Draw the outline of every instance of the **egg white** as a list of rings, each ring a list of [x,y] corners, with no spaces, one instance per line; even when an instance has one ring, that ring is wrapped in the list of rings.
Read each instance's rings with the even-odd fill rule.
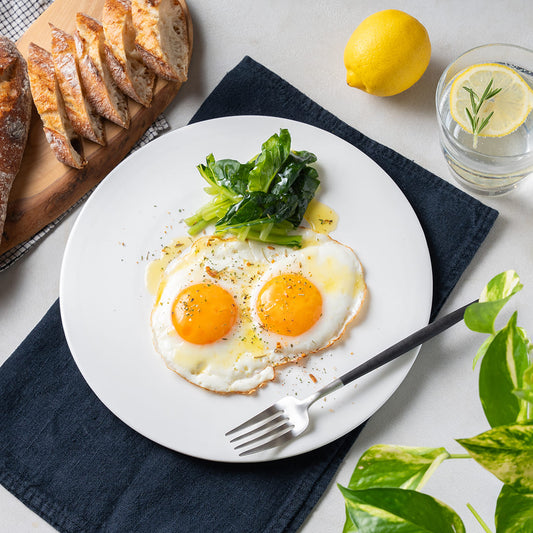
[[[220,393],[251,392],[275,377],[275,367],[321,349],[329,345],[341,335],[348,322],[352,320],[362,305],[366,292],[361,264],[351,249],[327,237],[305,229],[302,249],[295,250],[282,246],[268,245],[254,241],[241,241],[232,237],[205,236],[199,238],[183,253],[168,265],[162,274],[151,316],[152,337],[155,348],[169,368],[195,385]],[[264,283],[274,276],[286,273],[300,273],[315,284],[322,296],[322,316],[314,326],[303,334],[294,337],[274,334],[263,327],[255,309],[256,298]],[[207,282],[217,284],[233,295],[238,309],[238,317],[231,331],[223,338],[210,344],[200,345],[188,342],[179,336],[173,325],[171,313],[174,300],[181,291],[190,285]]]
[[[310,329],[296,337],[276,334],[262,327],[261,336],[262,340],[270,349],[274,349],[292,359],[320,350],[330,345],[341,336],[347,324],[354,318],[361,307],[366,293],[366,288],[361,264],[352,250],[325,235],[308,231],[304,235],[304,244],[302,248],[291,252],[272,263],[254,286],[252,297],[252,314],[254,323],[260,323],[256,304],[259,292],[267,281],[274,277],[289,273],[300,274],[313,283],[322,295],[322,316]]]

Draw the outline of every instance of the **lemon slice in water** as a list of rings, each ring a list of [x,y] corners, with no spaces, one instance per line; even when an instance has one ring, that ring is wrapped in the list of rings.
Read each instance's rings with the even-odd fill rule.
[[[533,91],[520,75],[513,69],[504,65],[493,63],[485,63],[472,66],[459,73],[452,85],[450,93],[450,111],[453,118],[465,131],[472,133],[472,127],[466,111],[467,107],[472,110],[469,92],[463,88],[468,87],[481,97],[491,79],[493,80],[492,89],[501,88],[501,91],[492,98],[484,102],[479,111],[480,122],[492,112],[494,112],[488,123],[478,135],[482,137],[500,137],[511,133],[524,123],[533,106]]]

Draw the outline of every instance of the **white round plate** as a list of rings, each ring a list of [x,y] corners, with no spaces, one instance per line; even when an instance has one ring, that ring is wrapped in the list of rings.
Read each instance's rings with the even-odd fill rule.
[[[313,450],[343,435],[367,420],[393,393],[405,377],[419,350],[414,351],[317,402],[311,409],[311,424],[306,433],[285,447],[241,458],[223,434],[285,395],[304,396],[428,323],[432,297],[432,270],[425,238],[415,213],[397,186],[381,168],[350,144],[323,130],[290,120],[258,116],[237,116],[204,121],[170,132],[131,155],[106,177],[87,201],[70,235],[62,266],[60,289],[61,314],[68,344],[81,373],[100,400],[125,423],[148,438],[174,450],[196,457],[225,462],[256,462],[288,457]],[[205,183],[195,167],[209,155],[246,161],[260,150],[261,143],[282,127],[290,130],[293,149],[315,152],[322,186],[317,199],[336,210],[340,222],[332,237],[352,247],[363,265],[369,294],[363,310],[341,340],[331,348],[277,370],[277,378],[252,395],[220,395],[194,386],[167,369],[152,346],[149,319],[153,298],[145,286],[145,268],[166,243],[186,234],[185,218],[206,202]]]

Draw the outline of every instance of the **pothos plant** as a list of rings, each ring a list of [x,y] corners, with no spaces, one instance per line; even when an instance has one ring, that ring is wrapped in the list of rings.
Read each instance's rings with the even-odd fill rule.
[[[506,271],[494,277],[484,289],[478,301],[467,308],[463,321],[469,329],[489,335],[474,357],[474,369],[479,362],[479,396],[490,429],[476,436],[456,440],[468,453],[459,455],[450,453],[443,447],[436,448],[377,445],[368,449],[360,458],[347,487],[339,485],[346,503],[346,520],[343,532],[377,533],[382,532],[393,533],[460,533],[465,531],[465,526],[459,515],[446,504],[420,491],[430,477],[443,461],[468,457],[474,460],[504,483],[496,503],[495,516],[496,533],[533,532],[533,383],[532,344],[523,328],[517,327],[517,312],[513,313],[508,322],[502,329],[495,331],[495,321],[498,314],[511,297],[523,288],[515,271]],[[467,505],[486,533],[491,531],[472,506]]]

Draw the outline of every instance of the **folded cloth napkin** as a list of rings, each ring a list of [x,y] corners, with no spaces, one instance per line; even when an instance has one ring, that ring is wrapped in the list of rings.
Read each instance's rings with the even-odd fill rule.
[[[259,464],[225,464],[192,458],[157,445],[126,426],[105,408],[90,390],[77,369],[65,342],[57,301],[35,329],[0,369],[0,428],[0,482],[29,507],[61,532],[175,532],[224,531],[294,532],[299,528],[328,485],[359,433],[360,428],[324,447],[297,457]],[[492,226],[497,213],[398,154],[366,137],[326,111],[277,75],[247,57],[228,73],[194,116],[194,121],[234,114],[269,114],[305,121],[334,133],[361,149],[381,165],[400,186],[418,214],[429,244],[435,277],[435,289],[432,316],[436,314]]]

